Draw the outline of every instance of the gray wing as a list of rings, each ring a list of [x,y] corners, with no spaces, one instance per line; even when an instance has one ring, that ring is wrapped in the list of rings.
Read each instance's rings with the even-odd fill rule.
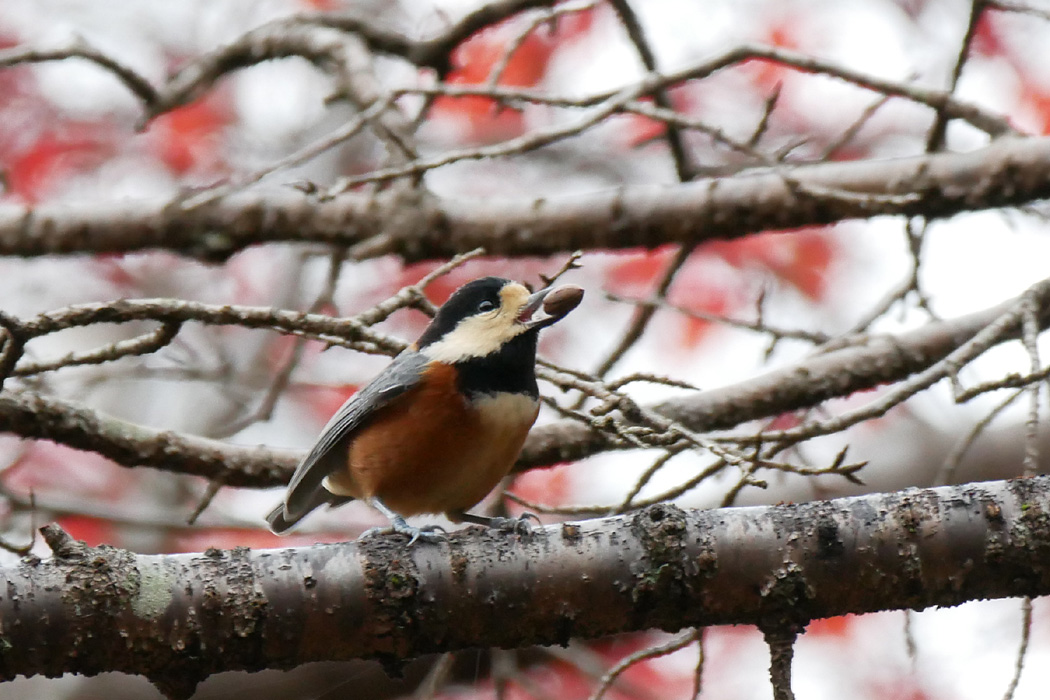
[[[354,432],[365,424],[375,411],[418,384],[428,360],[419,352],[408,350],[400,355],[367,385],[356,393],[336,412],[322,431],[316,443],[294,472],[283,504],[270,514],[269,519],[272,527],[286,529],[319,505],[330,501],[333,496],[325,491],[322,484],[325,477],[340,468],[346,468],[345,453],[341,448]],[[334,497],[342,503],[348,498]]]

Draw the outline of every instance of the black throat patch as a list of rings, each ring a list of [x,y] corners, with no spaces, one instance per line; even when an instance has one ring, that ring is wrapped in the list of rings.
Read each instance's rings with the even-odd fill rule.
[[[538,338],[538,329],[524,332],[503,345],[497,352],[483,357],[465,359],[455,364],[458,374],[458,390],[470,399],[483,395],[491,395],[502,393],[524,394],[536,399],[539,395],[535,372],[536,351]]]

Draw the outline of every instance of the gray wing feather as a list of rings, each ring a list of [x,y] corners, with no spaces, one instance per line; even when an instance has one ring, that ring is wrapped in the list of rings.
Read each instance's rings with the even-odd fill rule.
[[[344,445],[354,432],[365,424],[374,412],[418,384],[428,360],[422,353],[410,350],[400,355],[367,385],[356,393],[333,415],[309,453],[298,466],[290,482],[283,507],[283,518],[293,522],[301,518],[318,505],[317,494],[325,477],[340,468],[346,468],[344,451],[336,448]]]

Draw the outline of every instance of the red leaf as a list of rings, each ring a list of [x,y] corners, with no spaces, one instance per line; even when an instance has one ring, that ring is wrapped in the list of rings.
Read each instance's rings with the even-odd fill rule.
[[[43,493],[49,491],[77,494],[81,497],[99,500],[117,500],[127,495],[129,490],[137,487],[139,480],[136,475],[93,452],[84,452],[51,442],[42,441],[34,443],[23,453],[18,461],[4,471],[5,486],[26,494],[32,490]]]
[[[1005,47],[1009,42],[1004,43],[1001,33],[999,20],[994,12],[982,12],[975,28],[970,50],[985,57],[1002,56],[1007,53]]]
[[[784,81],[785,74],[794,71],[781,64],[765,59],[751,59],[745,63],[754,71],[753,80],[760,87],[762,92],[769,92]],[[775,22],[769,26],[765,39],[762,43],[774,47],[795,50],[800,49],[800,43],[792,26],[782,22]]]
[[[74,539],[83,541],[90,546],[96,546],[104,543],[113,544],[115,535],[113,523],[109,521],[85,516],[77,516],[71,515],[57,518],[58,525]]]
[[[805,632],[807,635],[830,636],[841,638],[847,637],[851,631],[854,615],[843,615],[834,617],[814,620],[807,625]]]
[[[717,315],[724,315],[727,311],[727,300],[723,290],[709,286],[703,288],[699,294],[691,294],[688,299],[679,302],[679,305],[690,310]],[[715,324],[711,321],[685,316],[683,320],[680,342],[684,348],[691,348],[697,346],[713,328]]]
[[[782,280],[791,284],[811,300],[819,300],[826,290],[826,274],[835,253],[833,244],[820,228],[782,233],[761,234],[733,241],[715,241],[705,244],[704,251],[719,256],[729,264],[738,267],[754,265],[766,268]]]
[[[498,81],[498,85],[514,87],[529,87],[537,85],[545,76],[552,55],[559,45],[584,33],[591,25],[591,13],[575,13],[560,20],[554,34],[542,27],[531,32],[517,47],[506,63]],[[467,141],[489,143],[520,135],[524,130],[523,115],[515,110],[502,107],[488,97],[440,97],[435,100],[432,109],[434,115],[457,119],[467,126]],[[446,83],[462,85],[482,85],[487,83],[494,68],[498,66],[518,34],[514,24],[510,22],[486,29],[472,36],[453,51],[451,57],[452,69],[445,77]]]
[[[768,430],[787,430],[801,425],[801,421],[798,414],[791,412],[780,414],[767,423],[765,427]]]
[[[215,172],[222,169],[223,160],[220,151],[222,130],[231,122],[226,109],[218,105],[215,98],[209,97],[173,110],[154,119],[149,130],[156,137],[154,142],[158,157],[175,173],[181,175],[191,172]]]
[[[567,466],[559,465],[552,468],[536,470],[531,470],[516,477],[510,491],[524,500],[535,503],[554,505],[561,505],[570,501],[573,495],[573,483],[571,471]]]
[[[609,269],[610,288],[621,294],[639,295],[652,293],[657,280],[666,269],[674,252],[674,246],[665,246],[656,249],[615,255],[617,259]]]
[[[112,155],[115,149],[102,128],[95,125],[83,123],[65,124],[61,129],[42,131],[27,147],[7,154],[4,165],[10,190],[30,203],[37,203],[57,184],[71,175],[93,169]]]

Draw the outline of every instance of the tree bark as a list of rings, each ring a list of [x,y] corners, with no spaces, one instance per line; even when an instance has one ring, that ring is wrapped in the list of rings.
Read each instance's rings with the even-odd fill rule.
[[[241,192],[193,207],[171,199],[109,203],[45,204],[31,209],[13,205],[0,208],[0,255],[13,256],[123,252],[159,248],[217,262],[250,245],[271,242],[309,242],[348,246],[370,239],[369,255],[396,254],[407,261],[450,257],[482,246],[492,256],[552,255],[577,249],[618,249],[736,238],[762,231],[796,228],[882,215],[922,215],[930,218],[1021,204],[1050,197],[1050,137],[1002,137],[984,148],[966,153],[946,153],[881,160],[790,165],[749,170],[734,176],[666,186],[631,186],[613,190],[554,198],[463,200],[437,198],[398,188],[374,195],[349,193],[325,200],[293,191]]]
[[[968,600],[1050,594],[1050,476],[787,505],[686,512],[666,503],[620,517],[549,526],[524,536],[470,528],[452,533],[446,543],[407,547],[402,536],[374,537],[362,542],[276,550],[208,550],[202,554],[138,555],[103,545],[94,549],[73,541],[54,525],[43,531],[56,556],[44,562],[32,556],[3,572],[7,587],[0,591],[0,680],[23,675],[121,671],[146,675],[171,697],[189,697],[198,681],[218,671],[292,667],[310,661],[376,657],[393,669],[416,655],[482,646],[516,647],[567,643],[571,637],[591,638],[632,630],[755,623],[768,633],[799,628],[814,618],[891,609],[954,605]]]

